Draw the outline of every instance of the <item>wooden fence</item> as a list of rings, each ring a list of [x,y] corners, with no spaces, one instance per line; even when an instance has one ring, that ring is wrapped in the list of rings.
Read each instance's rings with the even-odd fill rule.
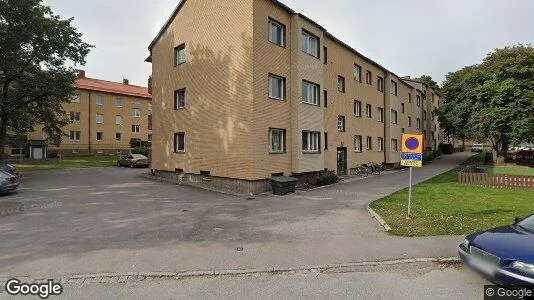
[[[458,181],[460,184],[464,184],[476,186],[481,187],[504,188],[534,188],[534,176],[516,175],[498,174],[478,173],[474,173],[462,171],[458,176]]]

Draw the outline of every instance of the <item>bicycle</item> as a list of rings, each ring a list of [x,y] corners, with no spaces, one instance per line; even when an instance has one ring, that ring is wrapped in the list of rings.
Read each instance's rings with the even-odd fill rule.
[[[364,177],[368,177],[370,171],[368,167],[364,165],[360,165],[360,166],[355,168],[355,175]]]

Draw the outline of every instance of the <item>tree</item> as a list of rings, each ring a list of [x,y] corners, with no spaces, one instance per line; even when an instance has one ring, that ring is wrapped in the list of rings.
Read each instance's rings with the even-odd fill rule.
[[[55,144],[59,144],[63,136],[62,127],[69,123],[62,106],[72,96],[76,70],[76,66],[85,64],[85,59],[92,46],[82,41],[82,36],[72,25],[72,18],[65,20],[54,14],[48,6],[41,4],[42,0],[0,0],[0,69],[0,151],[4,152],[8,129],[14,132],[17,139],[37,126],[42,126],[44,131]]]
[[[414,78],[413,80],[421,82],[425,84],[431,88],[437,93],[439,94],[440,92],[440,88],[436,81],[433,80],[431,76],[426,75],[422,75],[422,76],[418,78]]]
[[[488,55],[481,64],[467,67],[459,71],[448,74],[442,90],[444,99],[443,104],[438,111],[438,120],[443,123],[446,131],[458,137],[472,136],[478,139],[489,140],[499,160],[506,157],[509,147],[522,142],[532,140],[534,135],[534,48],[530,46],[518,45],[496,50]]]

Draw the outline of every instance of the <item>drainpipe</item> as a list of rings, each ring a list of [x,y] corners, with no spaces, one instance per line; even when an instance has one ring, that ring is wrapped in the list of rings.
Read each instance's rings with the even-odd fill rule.
[[[91,153],[91,125],[92,127],[91,118],[91,103],[92,95],[91,91],[89,91],[89,95],[88,112],[89,112],[88,115],[89,115],[88,120],[88,149],[90,155]]]
[[[387,130],[386,126],[388,126],[388,123],[386,119],[387,113],[386,102],[387,104],[387,96],[386,92],[389,92],[389,89],[386,89],[387,83],[389,80],[390,82],[389,72],[387,71],[386,70],[383,82],[383,134],[383,139],[384,149],[383,153],[384,163],[388,164],[387,163],[387,158],[386,139]]]

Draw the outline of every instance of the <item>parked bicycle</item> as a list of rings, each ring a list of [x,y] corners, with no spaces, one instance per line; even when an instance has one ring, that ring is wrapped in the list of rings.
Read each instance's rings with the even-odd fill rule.
[[[364,177],[368,177],[368,176],[371,172],[371,171],[370,167],[364,164],[361,165],[355,168],[355,175]]]
[[[368,165],[370,169],[370,173],[373,174],[380,175],[386,168],[384,163],[378,164],[380,163],[376,163],[372,162],[368,164]]]

